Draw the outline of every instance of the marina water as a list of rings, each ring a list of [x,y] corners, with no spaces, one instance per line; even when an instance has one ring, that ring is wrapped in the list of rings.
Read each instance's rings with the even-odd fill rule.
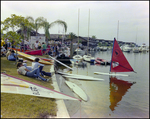
[[[91,81],[83,80],[69,79],[69,82],[70,81],[76,84],[84,90],[88,97],[88,101],[86,102],[82,101],[82,102],[66,100],[64,100],[65,103],[70,117],[78,117],[93,118],[91,117],[100,118],[105,117],[110,118],[114,117],[123,118],[121,117],[130,118],[134,117],[141,118],[145,118],[149,117],[149,52],[143,53],[129,53],[123,52],[126,58],[136,73],[132,72],[127,72],[121,74],[127,74],[131,75],[127,77],[119,76],[116,77],[118,82],[113,82],[110,78],[110,76],[98,75],[94,74],[94,72],[100,72],[109,73],[110,67],[110,66],[99,65],[87,63],[86,67],[71,66],[74,70],[68,72],[75,74],[90,76],[92,76],[96,78],[101,78],[105,80],[103,81]],[[68,79],[63,78],[61,75],[57,74],[56,76],[59,87],[61,91],[62,92],[71,96],[77,97],[79,98],[75,93],[70,90],[67,86],[64,81]],[[112,52],[110,51],[90,51],[91,55],[97,58],[97,57],[110,61]],[[67,72],[69,70],[63,66],[59,66],[58,70],[63,72]]]

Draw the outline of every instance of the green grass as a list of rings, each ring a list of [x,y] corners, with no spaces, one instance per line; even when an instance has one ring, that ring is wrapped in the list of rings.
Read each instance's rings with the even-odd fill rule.
[[[39,118],[45,116],[43,115],[47,115],[56,116],[57,112],[57,104],[55,103],[55,99],[49,98],[45,98],[33,96],[17,94],[3,93],[1,93],[1,112],[2,118]],[[7,57],[1,57],[1,72],[6,70],[6,74],[8,74],[25,80],[38,84],[51,89],[54,89],[52,85],[52,81],[46,82],[37,80],[34,78],[29,77],[21,75],[20,76],[17,72],[17,69],[15,63],[15,61],[9,61],[5,58]],[[43,70],[49,72],[50,70],[50,66],[52,65],[45,65],[43,69]],[[32,61],[27,60],[27,66],[31,66]]]

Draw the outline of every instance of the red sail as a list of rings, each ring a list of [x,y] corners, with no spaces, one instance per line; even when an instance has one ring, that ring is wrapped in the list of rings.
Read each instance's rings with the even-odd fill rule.
[[[110,72],[130,72],[134,71],[125,57],[120,48],[115,38],[114,37],[114,42],[113,46],[112,57],[111,63]]]

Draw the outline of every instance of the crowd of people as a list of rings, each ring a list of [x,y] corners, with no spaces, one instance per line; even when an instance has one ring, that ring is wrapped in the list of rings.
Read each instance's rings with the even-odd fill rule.
[[[48,54],[52,56],[55,56],[59,54],[59,51],[61,47],[61,43],[59,42],[53,42],[53,44],[48,44],[50,43],[46,44],[45,42],[41,42],[37,40],[33,45],[33,47],[30,46],[32,46],[30,42],[27,40],[22,40],[22,42],[20,44],[14,45],[15,43],[14,39],[11,43],[10,40],[6,38],[5,40],[1,40],[1,56],[6,56],[6,54],[9,50],[9,49],[13,48],[16,49],[20,49],[21,52],[26,51],[37,50],[41,50],[42,55],[44,55]]]
[[[3,56],[7,58],[7,60],[12,61],[16,61],[17,59],[17,70],[18,74],[26,76],[35,78],[39,80],[48,81],[50,80],[43,77],[47,76],[51,77],[53,74],[54,73],[43,71],[43,69],[44,65],[39,63],[40,58],[36,58],[34,62],[32,62],[32,66],[27,66],[27,65],[23,60],[19,60],[23,58],[18,58],[18,57],[15,52],[13,48],[18,49],[20,48],[21,53],[22,52],[25,50],[23,49],[28,50],[29,50],[29,48],[31,49],[29,45],[29,44],[28,40],[22,41],[18,46],[14,45],[15,41],[14,40],[11,42],[7,39],[3,40],[1,40],[1,56]],[[41,43],[37,40],[35,44],[34,45],[33,51],[34,50],[42,49],[41,50],[43,55],[48,54],[49,54],[54,56],[60,52],[58,52],[59,46],[58,44],[50,45],[46,45],[46,43],[44,42]],[[51,50],[47,50],[48,47]]]

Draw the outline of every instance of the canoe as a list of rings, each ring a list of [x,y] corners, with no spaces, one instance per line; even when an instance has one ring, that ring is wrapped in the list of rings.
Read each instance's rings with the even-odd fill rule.
[[[25,52],[25,54],[34,55],[41,55],[42,57],[42,49],[38,49],[40,50],[33,50]],[[47,50],[43,52],[45,52],[51,50],[49,49],[50,48],[46,49]]]
[[[12,48],[7,48],[9,49],[13,49],[14,51],[18,50],[16,51],[20,51],[20,49]],[[26,50],[24,51],[28,51],[30,50]]]
[[[29,55],[22,52],[19,52],[19,51],[17,53],[23,57],[26,58],[32,61],[34,61],[36,57],[33,56],[31,55]],[[41,59],[39,60],[39,63],[42,63],[42,64],[52,65],[53,63],[47,61],[45,61]],[[16,52],[16,51],[15,51]]]

